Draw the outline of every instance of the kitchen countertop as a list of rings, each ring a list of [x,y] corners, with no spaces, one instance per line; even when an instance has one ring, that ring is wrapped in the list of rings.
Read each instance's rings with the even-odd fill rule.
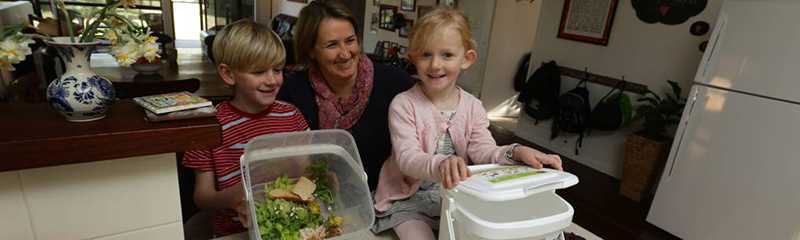
[[[151,123],[145,120],[143,109],[129,99],[116,101],[104,119],[83,123],[69,122],[45,103],[29,104],[0,104],[0,168],[0,172],[33,168],[129,157],[162,153],[185,151],[191,149],[214,146],[221,144],[221,128],[214,117]]]

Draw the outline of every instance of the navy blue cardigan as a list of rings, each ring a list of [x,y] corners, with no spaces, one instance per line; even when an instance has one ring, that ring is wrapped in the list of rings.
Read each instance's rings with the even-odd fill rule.
[[[413,84],[411,77],[404,71],[378,63],[374,63],[374,77],[373,88],[365,110],[357,122],[348,131],[354,136],[361,160],[368,177],[368,183],[371,190],[375,190],[376,188],[381,167],[392,151],[388,125],[388,111],[390,103],[396,95],[410,88]],[[279,93],[279,99],[293,104],[301,111],[311,129],[319,129],[318,107],[316,103],[314,92],[310,84],[307,71],[302,71],[287,74]]]

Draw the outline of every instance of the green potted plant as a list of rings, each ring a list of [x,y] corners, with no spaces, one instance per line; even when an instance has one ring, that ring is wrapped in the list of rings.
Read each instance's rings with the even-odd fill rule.
[[[686,98],[681,96],[681,88],[677,82],[668,81],[672,91],[667,93],[663,97],[649,90],[637,102],[641,103],[636,107],[634,121],[642,120],[642,129],[627,136],[625,141],[623,174],[620,189],[621,194],[635,201],[639,201],[648,195],[659,174],[668,155],[672,138],[674,134],[674,128],[678,123],[686,102]]]

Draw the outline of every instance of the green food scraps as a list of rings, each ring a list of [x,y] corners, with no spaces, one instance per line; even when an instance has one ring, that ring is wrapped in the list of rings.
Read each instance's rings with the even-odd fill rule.
[[[336,232],[338,227],[341,226],[342,218],[338,216],[324,214],[320,209],[319,203],[314,201],[306,202],[294,202],[281,199],[269,199],[268,193],[274,189],[280,189],[291,190],[295,182],[286,176],[281,176],[275,180],[266,184],[264,189],[265,201],[258,201],[255,203],[257,223],[262,239],[274,239],[297,240],[302,239],[300,232],[304,229],[313,229],[321,226],[329,230],[327,232]],[[317,187],[314,194],[316,198],[331,207],[333,203],[333,196],[328,182],[327,169],[327,163],[324,161],[317,161],[307,169],[311,173]]]

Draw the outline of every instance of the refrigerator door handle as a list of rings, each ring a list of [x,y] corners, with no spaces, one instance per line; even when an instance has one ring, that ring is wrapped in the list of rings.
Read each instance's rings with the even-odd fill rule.
[[[676,136],[674,146],[671,152],[669,161],[668,162],[670,165],[666,175],[668,177],[672,176],[675,168],[678,162],[678,155],[680,155],[680,151],[682,146],[684,137],[686,134],[691,116],[697,102],[698,89],[692,88],[690,95],[686,103],[689,104],[684,111],[683,116],[679,125],[678,133],[680,131],[680,136]]]
[[[716,54],[720,43],[720,39],[724,32],[726,26],[727,18],[724,12],[720,14],[713,32],[709,39],[709,46],[707,46],[707,51],[704,55],[698,70],[699,77],[696,77],[695,81],[702,83],[707,80],[707,74],[712,60]]]

